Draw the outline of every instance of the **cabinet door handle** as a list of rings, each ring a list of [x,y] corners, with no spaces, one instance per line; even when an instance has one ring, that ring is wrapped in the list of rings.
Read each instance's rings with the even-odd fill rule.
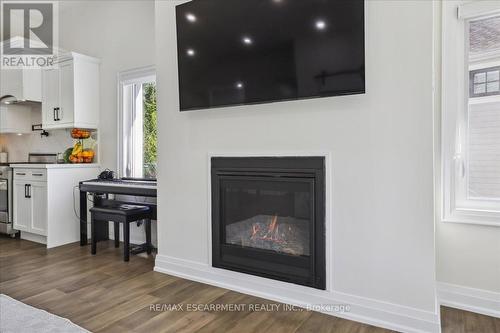
[[[24,185],[25,189],[25,198],[28,198],[28,184],[26,184]]]
[[[23,176],[27,174],[25,173],[23,173],[17,172],[16,175]]]
[[[54,109],[53,107],[54,117],[54,121],[60,121],[61,119],[60,120],[60,115],[59,110],[60,112],[60,107],[55,107]]]
[[[31,198],[31,184],[27,184],[28,190],[28,197],[26,198]]]
[[[41,173],[32,173],[32,176],[43,176],[43,174]]]

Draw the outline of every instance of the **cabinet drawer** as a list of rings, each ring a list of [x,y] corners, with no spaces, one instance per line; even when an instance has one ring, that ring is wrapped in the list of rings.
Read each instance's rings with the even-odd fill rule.
[[[31,178],[31,171],[26,169],[19,169],[15,168],[13,173],[14,177],[14,180],[28,179]]]
[[[42,181],[46,181],[47,179],[47,173],[45,169],[15,169],[14,174],[14,180],[25,180]]]
[[[30,172],[30,176],[31,180],[36,181],[46,181],[47,179],[47,173],[45,169],[39,169],[35,170],[31,170]]]

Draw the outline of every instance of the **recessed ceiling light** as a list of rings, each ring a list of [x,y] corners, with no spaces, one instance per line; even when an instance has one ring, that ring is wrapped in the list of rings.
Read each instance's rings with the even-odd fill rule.
[[[323,20],[318,20],[315,22],[315,26],[317,30],[324,30],[326,27],[326,22]]]
[[[196,22],[197,19],[195,15],[191,13],[187,13],[186,16],[186,18],[188,21],[193,23]]]
[[[236,86],[238,89],[242,89],[244,86],[245,85],[241,82],[237,82],[236,85]]]
[[[195,50],[191,48],[190,48],[186,50],[186,54],[191,57],[195,55]]]
[[[249,45],[253,44],[253,40],[250,37],[246,36],[242,38],[243,43],[247,45]]]

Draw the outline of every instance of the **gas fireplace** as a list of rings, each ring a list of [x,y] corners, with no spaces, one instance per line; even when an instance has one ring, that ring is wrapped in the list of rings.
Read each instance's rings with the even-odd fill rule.
[[[213,157],[211,161],[212,195],[212,265],[217,267],[318,288],[325,289],[325,168],[323,157]]]

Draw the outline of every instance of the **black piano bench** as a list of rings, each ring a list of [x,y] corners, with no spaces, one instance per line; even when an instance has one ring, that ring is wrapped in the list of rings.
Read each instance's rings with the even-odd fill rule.
[[[92,207],[90,210],[91,214],[91,251],[92,255],[96,254],[97,243],[96,232],[96,223],[108,223],[108,221],[114,222],[114,228],[115,248],[119,247],[119,230],[120,223],[123,224],[124,240],[124,261],[128,263],[130,252],[130,223],[141,220],[145,220],[146,241],[147,253],[151,254],[152,245],[151,242],[151,225],[152,211],[149,206],[125,204],[121,203],[109,204],[105,206]]]

